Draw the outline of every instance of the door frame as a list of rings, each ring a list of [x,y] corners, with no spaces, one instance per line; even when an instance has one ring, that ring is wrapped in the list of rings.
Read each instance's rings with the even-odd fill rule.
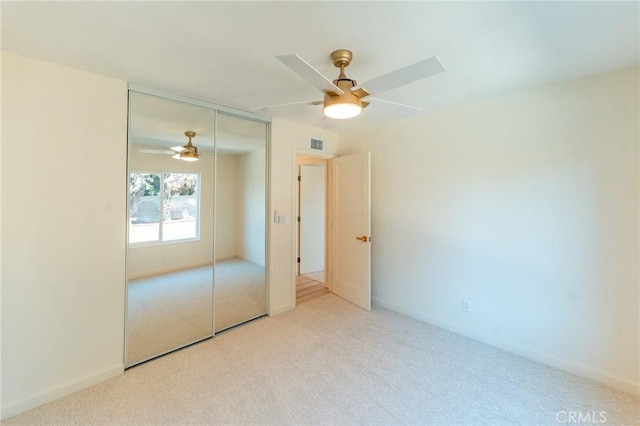
[[[331,244],[331,218],[329,212],[331,212],[331,200],[330,191],[331,185],[330,160],[338,155],[308,149],[298,148],[293,148],[292,153],[292,168],[291,172],[292,192],[292,199],[294,203],[294,209],[296,213],[296,219],[290,221],[293,227],[292,252],[294,255],[291,260],[291,295],[294,308],[296,307],[296,278],[298,270],[298,265],[296,259],[299,249],[299,229],[297,221],[297,217],[299,202],[298,181],[297,181],[299,165],[298,160],[303,159],[312,163],[325,162],[325,281],[325,285],[330,291],[332,290],[331,277],[331,262],[329,251]]]

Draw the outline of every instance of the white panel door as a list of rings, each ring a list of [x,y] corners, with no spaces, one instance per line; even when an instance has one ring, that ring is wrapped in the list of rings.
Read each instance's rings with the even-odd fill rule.
[[[323,271],[325,267],[325,173],[324,164],[300,165],[300,274]]]
[[[371,253],[370,232],[371,228],[370,207],[370,153],[364,153],[336,158],[332,160],[332,189],[331,193],[332,209],[331,255],[332,259],[332,291],[338,295],[367,310],[371,310]]]

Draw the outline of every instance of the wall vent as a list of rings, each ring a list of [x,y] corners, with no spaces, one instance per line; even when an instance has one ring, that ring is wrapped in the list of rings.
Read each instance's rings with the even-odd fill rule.
[[[310,142],[310,148],[316,150],[318,150],[322,151],[323,149],[323,140],[317,139],[312,138]]]

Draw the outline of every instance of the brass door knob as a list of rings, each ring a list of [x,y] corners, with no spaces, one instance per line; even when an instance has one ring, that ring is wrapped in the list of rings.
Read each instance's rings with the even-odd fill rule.
[[[364,242],[369,242],[371,240],[370,237],[364,236],[360,236],[362,237],[356,237],[356,239]]]

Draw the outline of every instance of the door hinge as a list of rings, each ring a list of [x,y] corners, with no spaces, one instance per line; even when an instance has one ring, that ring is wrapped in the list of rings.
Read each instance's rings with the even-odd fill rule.
[[[300,261],[300,257],[297,258],[297,263],[300,263],[301,259]]]
[[[301,177],[300,174],[297,178],[298,182],[301,182]]]
[[[301,222],[301,218],[299,215],[297,218],[298,223],[299,222]]]

